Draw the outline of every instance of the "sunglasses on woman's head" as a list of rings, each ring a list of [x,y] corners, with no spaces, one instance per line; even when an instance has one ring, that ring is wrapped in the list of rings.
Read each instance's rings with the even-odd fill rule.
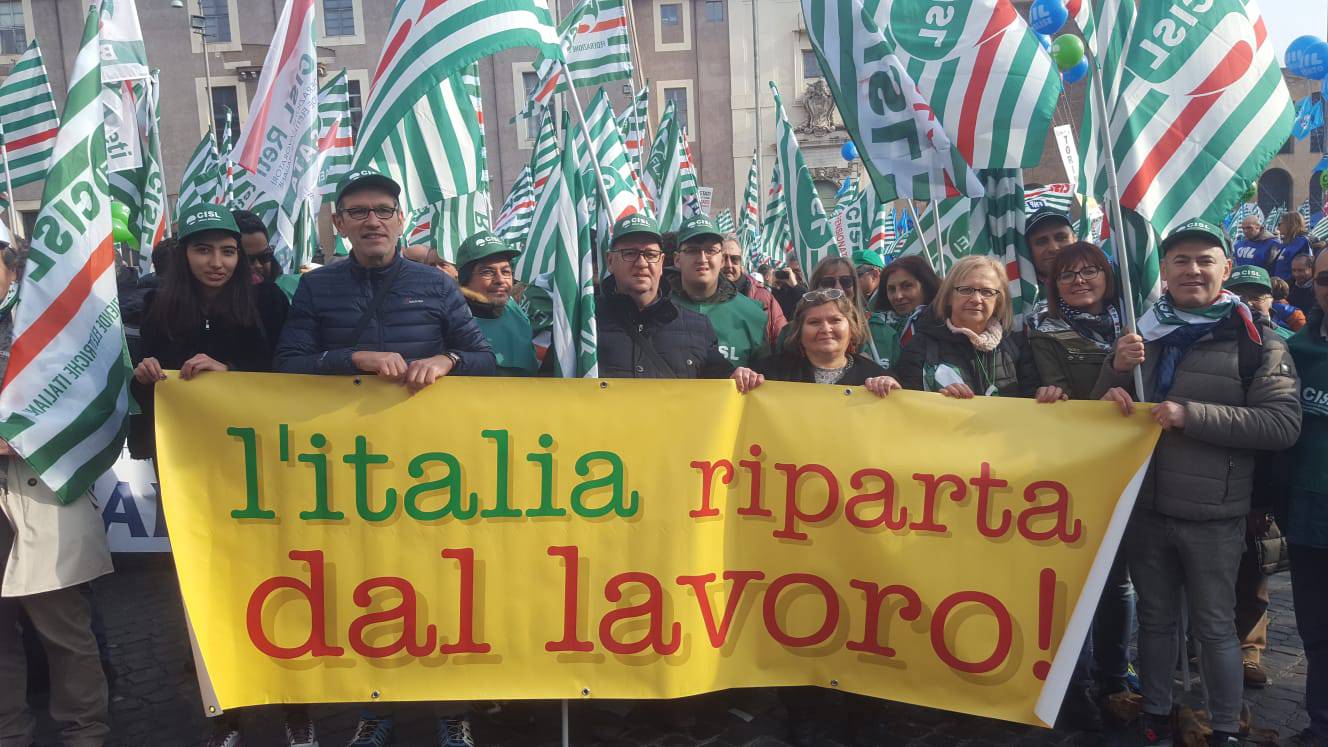
[[[846,297],[846,293],[838,288],[830,287],[807,292],[803,295],[798,304],[799,307],[823,303],[829,301],[841,299]]]
[[[837,285],[847,292],[853,290],[856,286],[856,277],[849,275],[842,275],[838,276],[824,276],[819,282],[819,287],[823,289],[835,288]]]

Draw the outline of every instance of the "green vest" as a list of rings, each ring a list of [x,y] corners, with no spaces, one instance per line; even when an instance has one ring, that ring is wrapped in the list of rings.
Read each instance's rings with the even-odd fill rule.
[[[890,323],[889,316],[884,311],[871,314],[868,324],[869,338],[861,352],[884,368],[889,369],[897,359],[900,351],[899,334]]]
[[[493,349],[497,361],[498,375],[510,377],[534,376],[540,368],[535,353],[531,323],[516,302],[509,298],[503,312],[496,318],[475,317],[476,322]]]
[[[765,332],[767,320],[766,312],[760,303],[740,294],[719,303],[696,303],[681,293],[675,293],[672,299],[677,306],[698,312],[709,318],[718,338],[720,352],[736,367],[748,366],[754,360],[766,354],[767,348]]]
[[[297,272],[278,276],[274,282],[276,286],[284,292],[289,300],[293,300],[294,296],[302,275]]]

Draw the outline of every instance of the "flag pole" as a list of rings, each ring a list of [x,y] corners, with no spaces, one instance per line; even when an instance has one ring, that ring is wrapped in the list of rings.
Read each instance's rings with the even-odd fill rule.
[[[761,103],[762,87],[760,83],[761,74],[759,50],[759,40],[758,11],[757,0],[752,0],[751,15],[753,30],[752,38],[753,52],[753,72],[755,156],[758,185],[763,184],[762,141]]]
[[[564,65],[563,72],[567,82],[568,92],[573,101],[575,114],[585,136],[587,144],[588,156],[594,171],[598,188],[598,192],[604,204],[606,210],[612,210],[612,204],[606,189],[598,158],[597,148],[585,119],[581,104],[571,79],[570,73]],[[610,215],[610,224],[616,220],[617,216]]]
[[[937,201],[933,199],[930,201],[933,218],[933,226],[937,248],[936,253],[942,276],[946,273],[945,264],[944,246],[939,224],[939,210]]]
[[[1101,136],[1101,150],[1107,176],[1108,200],[1113,226],[1113,246],[1120,272],[1121,289],[1124,300],[1125,332],[1133,334],[1137,331],[1137,321],[1129,262],[1129,253],[1125,245],[1125,229],[1120,202],[1117,168],[1112,150],[1104,87],[1099,59],[1090,53],[1093,94],[1097,103],[1098,117],[1097,125]],[[1141,366],[1135,366],[1132,375],[1137,401],[1144,401],[1146,396]]]
[[[924,250],[929,257],[933,256],[932,251],[928,243],[920,220],[918,216],[912,199],[908,199],[906,202],[917,233],[923,245]]]

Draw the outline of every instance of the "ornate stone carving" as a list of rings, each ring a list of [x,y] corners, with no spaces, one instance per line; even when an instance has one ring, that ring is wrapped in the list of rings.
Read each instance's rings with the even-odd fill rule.
[[[802,102],[808,114],[808,119],[802,126],[795,128],[798,133],[827,133],[836,130],[835,117],[836,107],[830,88],[824,79],[817,79],[809,83],[802,98]]]
[[[814,181],[831,183],[837,186],[841,184],[845,178],[855,175],[856,171],[852,166],[846,164],[842,166],[809,167],[809,171]]]

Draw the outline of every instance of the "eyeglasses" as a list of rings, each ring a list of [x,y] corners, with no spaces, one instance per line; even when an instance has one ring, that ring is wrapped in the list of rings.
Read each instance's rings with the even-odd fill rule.
[[[1314,282],[1315,285],[1321,287],[1328,287],[1328,271],[1324,272],[1321,272],[1315,277]]]
[[[874,267],[870,266],[864,266],[856,269],[856,275],[860,278],[869,274],[873,272],[880,272],[879,268]]]
[[[690,246],[679,249],[679,252],[693,259],[703,256],[709,259],[713,259],[722,253],[722,248],[714,246],[704,247]]]
[[[837,288],[831,287],[822,289],[810,291],[804,294],[797,304],[799,308],[809,305],[813,305],[845,298],[846,296],[845,292]]]
[[[981,298],[989,300],[996,297],[1001,292],[997,289],[987,288],[978,288],[966,286],[959,286],[954,289],[957,294],[964,297],[972,297],[976,292]]]
[[[263,264],[267,264],[274,260],[274,251],[269,247],[268,249],[260,253],[250,256],[249,258],[252,263]]]
[[[483,268],[476,271],[476,276],[486,280],[492,280],[499,277],[510,280],[513,276],[513,272],[510,266],[498,270],[492,267]]]
[[[740,254],[724,254],[724,260],[725,264],[732,265],[741,265],[744,257]]]
[[[635,264],[638,260],[643,259],[649,264],[655,264],[661,262],[664,254],[661,250],[648,250],[624,249],[622,250],[611,250],[610,253],[618,254],[620,258],[630,264]]]
[[[365,207],[356,207],[346,208],[338,212],[350,219],[356,221],[363,221],[367,219],[370,213],[379,219],[384,221],[389,220],[398,214],[399,208],[395,206],[378,206],[373,208]]]
[[[1090,265],[1075,271],[1067,271],[1060,273],[1057,277],[1058,282],[1064,284],[1071,284],[1077,279],[1081,279],[1085,281],[1090,281],[1098,277],[1102,271],[1100,267],[1094,265]]]
[[[1253,291],[1238,294],[1242,301],[1248,304],[1260,302],[1266,299],[1272,300],[1272,293],[1265,291]]]
[[[835,288],[836,285],[840,286],[845,291],[851,291],[856,288],[856,277],[848,275],[843,275],[839,276],[828,276],[821,278],[817,286],[824,289]]]

